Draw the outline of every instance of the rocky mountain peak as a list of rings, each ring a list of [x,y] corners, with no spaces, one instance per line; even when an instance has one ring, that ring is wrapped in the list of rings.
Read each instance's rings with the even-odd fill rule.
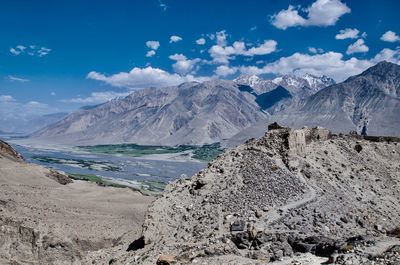
[[[254,87],[261,83],[260,82],[264,81],[263,79],[256,75],[242,75],[237,78],[233,81],[239,84],[243,84],[248,85],[252,87]]]
[[[369,74],[376,75],[381,75],[386,74],[392,72],[400,72],[400,67],[399,65],[383,60],[385,61],[382,61],[364,71],[361,75],[365,75]]]
[[[391,84],[391,85],[395,87],[393,89],[397,90],[397,93],[399,93],[400,81],[400,65],[385,61],[383,61],[371,67],[359,75],[359,76],[363,76],[365,77],[369,76],[375,79],[385,83],[389,85]]]

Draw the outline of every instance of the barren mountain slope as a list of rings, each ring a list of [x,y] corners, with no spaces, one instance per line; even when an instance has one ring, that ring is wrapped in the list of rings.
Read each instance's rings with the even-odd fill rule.
[[[297,130],[287,129],[272,130],[259,140],[253,140],[221,155],[209,167],[192,178],[179,180],[168,187],[163,197],[156,200],[150,209],[143,228],[144,247],[136,240],[136,252],[118,258],[115,264],[154,264],[161,254],[161,259],[175,259],[180,265],[195,262],[210,264],[263,264],[267,261],[280,260],[297,252],[310,252],[315,255],[334,258],[338,260],[352,260],[358,264],[371,262],[379,254],[391,246],[400,243],[398,239],[391,237],[389,232],[399,225],[400,215],[400,145],[395,138],[388,142],[374,138],[368,140],[355,136],[331,136],[328,130],[318,128]],[[399,259],[398,255],[385,252],[394,259]]]
[[[127,189],[96,186],[96,184],[78,181],[73,182],[65,176],[36,165],[25,163],[17,152],[0,140],[0,264],[25,264],[33,265],[52,264],[56,265],[63,264],[91,264],[87,255],[103,248],[117,247],[129,240],[138,236],[139,232],[147,207],[153,199]],[[103,255],[103,261],[97,264],[107,264],[110,259]],[[96,260],[102,259],[96,256]]]
[[[296,106],[276,115],[273,119],[278,120],[286,125],[295,127],[320,125],[331,129],[335,132],[347,132],[351,130],[356,130],[360,133],[365,133],[369,135],[378,135],[399,136],[400,112],[400,66],[395,64],[384,61],[368,69],[359,75],[351,77],[341,83],[328,87],[309,97],[300,106]]]
[[[260,111],[253,95],[241,92],[233,81],[212,80],[204,83],[190,82],[173,87],[144,89],[133,93],[125,98],[116,99],[96,107],[75,112],[62,120],[35,133],[32,137],[41,140],[65,144],[90,144],[127,143],[172,145],[213,143],[232,136],[250,125],[266,118],[266,114]]]
[[[280,123],[293,128],[322,126],[331,130],[335,133],[347,133],[352,130],[356,130],[359,134],[395,136],[400,136],[400,66],[396,64],[383,61],[372,67],[360,74],[349,78],[343,82],[327,87],[287,108],[268,117],[270,123],[277,121]],[[266,122],[262,121],[256,123],[223,142],[224,146],[235,146],[252,137],[261,137],[265,131],[267,126]]]

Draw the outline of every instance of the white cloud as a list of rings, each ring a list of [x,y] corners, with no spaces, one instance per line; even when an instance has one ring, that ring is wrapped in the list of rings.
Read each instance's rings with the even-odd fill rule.
[[[45,47],[41,47],[37,52],[37,56],[42,57],[47,55],[51,50],[51,49]]]
[[[283,75],[281,74],[296,73],[309,73],[317,75],[326,75],[331,77],[338,81],[342,81],[350,76],[359,74],[363,71],[377,63],[384,60],[399,64],[400,62],[400,49],[392,50],[387,48],[382,50],[374,57],[368,60],[366,59],[361,60],[354,57],[347,60],[343,59],[343,54],[331,51],[321,54],[316,54],[312,55],[299,53],[295,53],[292,55],[287,57],[283,57],[260,68],[253,66],[243,66],[239,68],[241,73],[254,74],[265,74],[269,73]]]
[[[185,55],[181,54],[173,54],[175,55],[171,55],[170,54],[169,59],[177,61],[184,60],[188,59],[187,58]]]
[[[307,24],[309,25],[322,26],[326,26],[335,25],[339,18],[343,15],[351,12],[350,8],[344,3],[339,0],[318,0],[312,4],[308,9],[308,17]]]
[[[316,0],[312,5],[304,10],[307,15],[306,18],[299,14],[300,7],[295,7],[290,4],[287,10],[282,10],[276,14],[271,17],[271,23],[276,27],[284,30],[290,27],[299,26],[328,26],[335,25],[339,18],[343,15],[351,12],[350,8],[339,0]]]
[[[24,52],[26,48],[26,47],[22,45],[18,45],[14,48],[10,48],[10,52],[15,55],[18,55]]]
[[[259,45],[260,46],[250,48],[245,54],[246,56],[261,55],[269,54],[275,51],[276,51],[277,42],[274,40],[265,40],[263,44]]]
[[[230,56],[235,54],[242,53],[245,47],[243,46],[245,46],[243,42],[234,42],[232,46],[227,46],[227,47],[219,45],[214,45],[209,49],[209,53],[212,58],[213,58],[213,62],[218,63],[225,63],[225,64],[229,63],[229,60],[232,59]]]
[[[216,36],[217,41],[217,45],[221,46],[225,46],[227,44],[226,39],[227,41],[227,37],[226,30],[221,30],[223,31],[216,32],[215,36]]]
[[[22,83],[31,81],[28,79],[18,77],[10,75],[9,74],[8,79],[11,81],[22,82]]]
[[[325,51],[321,48],[309,47],[308,50],[310,53],[315,54],[319,53],[323,53]]]
[[[398,47],[394,50],[387,48],[385,48],[378,53],[372,60],[371,58],[371,62],[375,64],[382,61],[386,61],[398,64],[400,64],[400,48]]]
[[[50,94],[51,96],[55,96],[57,94],[55,92],[51,92]]]
[[[15,47],[9,49],[10,53],[17,56],[25,53],[31,56],[34,56],[43,57],[50,53],[51,49],[44,47],[39,47],[35,45],[30,45],[27,47],[23,45],[18,45]]]
[[[153,50],[151,50],[146,53],[146,57],[151,57],[155,55],[157,53]]]
[[[271,22],[275,27],[285,30],[289,27],[298,26],[302,26],[306,24],[306,19],[299,15],[298,10],[297,10],[291,5],[290,4],[287,10],[281,10],[278,14],[274,14],[272,17]]]
[[[146,43],[146,46],[150,49],[152,50],[148,51],[147,50],[146,57],[151,57],[155,55],[156,53],[156,49],[157,51],[160,46],[160,45],[159,41],[154,41],[155,40],[151,41],[147,41]]]
[[[111,100],[118,97],[125,97],[131,93],[132,92],[123,92],[107,91],[105,92],[92,92],[89,97],[84,98],[82,97],[78,97],[66,100],[60,100],[60,102],[69,103],[77,103],[86,104],[103,103]]]
[[[207,41],[203,38],[200,38],[196,40],[196,44],[200,45],[204,45],[206,42]]]
[[[257,28],[257,26],[254,26],[249,29],[251,31],[255,31]]]
[[[394,32],[389,30],[390,31],[388,31],[382,35],[380,39],[383,41],[390,42],[395,42],[400,41],[400,37]]]
[[[234,74],[237,72],[237,68],[233,67],[232,68],[228,66],[225,65],[221,65],[216,68],[215,72],[218,76],[222,76],[222,77]]]
[[[6,95],[0,95],[0,102],[11,102],[16,100],[11,96],[7,95]]]
[[[149,67],[143,68],[139,68],[135,67],[129,72],[122,72],[109,76],[93,71],[88,74],[87,78],[105,82],[110,85],[117,87],[122,87],[134,89],[150,87],[163,87],[168,86],[177,85],[184,82],[191,81],[203,81],[207,79],[203,77],[196,77],[189,75],[182,76],[178,74],[172,74],[158,68]]]
[[[30,101],[26,104],[29,106],[32,106],[42,108],[44,108],[48,106],[47,104],[44,104],[37,101]]]
[[[217,40],[217,45],[213,45],[209,50],[209,55],[213,58],[213,62],[225,64],[229,63],[229,60],[233,59],[235,55],[250,56],[260,55],[264,55],[269,54],[276,51],[277,43],[275,40],[265,40],[261,45],[247,49],[246,44],[242,41],[236,41],[230,46],[226,46],[226,42],[219,42],[221,44],[225,43],[225,45],[219,45]]]
[[[347,50],[346,53],[346,54],[351,55],[349,54],[360,53],[367,52],[369,51],[369,47],[365,45],[364,41],[363,39],[359,39],[354,43],[349,45]]]
[[[168,42],[173,43],[178,42],[182,40],[183,39],[179,36],[173,35],[174,36],[170,36],[170,41]]]
[[[195,69],[196,64],[200,62],[202,60],[198,58],[190,60],[185,56],[182,54],[175,54],[169,56],[169,59],[176,61],[173,65],[172,65],[175,72],[182,75],[188,74],[190,72],[193,74],[198,69]]]
[[[160,46],[160,45],[159,41],[147,41],[146,44],[147,47],[153,50],[157,50]]]
[[[334,37],[337,39],[341,40],[351,38],[349,39],[353,39],[358,38],[359,32],[359,30],[355,28],[354,29],[348,28],[338,31],[340,32]]]

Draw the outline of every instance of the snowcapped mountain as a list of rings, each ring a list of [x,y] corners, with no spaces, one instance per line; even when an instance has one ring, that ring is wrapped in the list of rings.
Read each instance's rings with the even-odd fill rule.
[[[326,76],[316,76],[308,73],[302,76],[298,76],[291,74],[284,75],[276,78],[272,80],[266,80],[261,78],[256,75],[244,75],[240,76],[233,81],[239,84],[246,85],[251,87],[259,94],[271,91],[279,86],[282,86],[292,94],[292,96],[298,96],[302,98],[308,96],[317,92],[323,88],[335,84],[335,82],[333,79]]]
[[[324,76],[319,77],[311,74],[306,74],[302,76],[298,76],[291,74],[278,77],[272,80],[266,80],[254,75],[244,75],[240,76],[233,81],[240,85],[246,85],[252,88],[255,94],[264,98],[269,97],[272,95],[286,95],[283,97],[277,97],[273,105],[272,103],[269,108],[263,110],[273,113],[281,111],[291,105],[296,104],[299,100],[304,99],[314,94],[320,90],[335,83],[334,79]],[[283,88],[287,93],[282,90]]]
[[[249,86],[258,94],[260,94],[274,90],[278,85],[279,84],[275,83],[271,80],[265,80],[261,78],[256,75],[242,75],[232,81],[240,85],[245,85]]]

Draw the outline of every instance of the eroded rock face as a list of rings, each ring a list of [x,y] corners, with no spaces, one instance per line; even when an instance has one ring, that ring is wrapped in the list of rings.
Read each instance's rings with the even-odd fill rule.
[[[69,176],[65,174],[54,170],[50,170],[48,174],[46,174],[46,176],[58,182],[59,184],[66,185],[73,182],[73,181]]]
[[[350,136],[332,136],[328,130],[321,128],[293,130],[288,128],[280,128],[270,131],[259,140],[254,140],[227,152],[216,159],[208,168],[189,179],[182,179],[168,186],[166,192],[150,208],[143,227],[145,247],[132,254],[139,258],[140,264],[154,264],[160,254],[173,255],[180,264],[187,264],[194,260],[198,261],[217,260],[221,261],[236,260],[238,264],[251,264],[261,261],[271,261],[278,260],[297,252],[307,252],[324,257],[328,257],[336,253],[343,253],[349,249],[349,238],[360,235],[369,235],[372,241],[386,236],[384,232],[397,227],[400,216],[400,195],[398,191],[400,187],[400,145],[395,142],[374,142]],[[353,148],[356,144],[363,146],[361,153]]]
[[[1,140],[0,141],[0,157],[2,156],[15,161],[23,161],[23,158],[21,154],[20,154],[13,148],[7,143]]]

